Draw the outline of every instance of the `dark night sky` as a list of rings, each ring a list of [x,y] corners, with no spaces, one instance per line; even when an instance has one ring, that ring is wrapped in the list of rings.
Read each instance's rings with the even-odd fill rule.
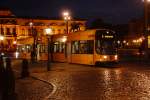
[[[102,18],[104,21],[116,24],[117,23],[128,23],[129,20],[133,18],[138,18],[142,16],[143,10],[143,4],[142,0],[0,0],[0,6],[3,6],[10,7],[16,15],[21,16],[39,16],[52,17],[56,17],[61,18],[61,11],[63,11],[65,9],[70,9],[71,13],[72,11],[72,16],[79,18]]]

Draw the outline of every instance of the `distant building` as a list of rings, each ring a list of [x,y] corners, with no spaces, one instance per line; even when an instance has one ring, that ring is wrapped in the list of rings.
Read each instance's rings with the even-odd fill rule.
[[[128,41],[128,46],[132,47],[132,48],[136,47],[134,48],[139,48],[139,45],[140,47],[145,38],[144,35],[144,19],[142,18],[140,19],[134,19],[129,22],[129,30],[128,35],[124,38],[126,38],[126,41]],[[148,28],[147,30],[150,31],[150,25],[149,23]],[[147,44],[150,45],[150,43]],[[150,42],[150,37],[149,40]],[[148,33],[149,35],[149,32]],[[149,47],[150,49],[150,46]]]
[[[34,18],[28,17],[19,17],[13,14],[10,9],[6,8],[0,8],[0,51],[15,51],[16,47],[16,45],[20,46],[20,48],[16,48],[20,51],[25,52],[31,51],[30,50],[34,41],[35,38],[38,45],[39,44],[46,44],[47,42],[46,34],[45,29],[47,28],[51,28],[52,30],[53,35],[58,34],[65,34],[66,32],[66,24],[64,20],[56,19],[44,18],[38,17]],[[85,20],[74,20],[69,22],[68,28],[70,32],[71,30],[71,26],[73,22],[77,23],[79,26],[81,31],[84,30],[85,30]]]
[[[132,48],[139,48],[139,47],[144,39],[144,22],[143,18],[139,19],[134,19],[129,22],[129,29],[128,33],[125,37],[125,39],[127,42],[126,41],[126,46]],[[150,28],[150,26],[147,27]]]

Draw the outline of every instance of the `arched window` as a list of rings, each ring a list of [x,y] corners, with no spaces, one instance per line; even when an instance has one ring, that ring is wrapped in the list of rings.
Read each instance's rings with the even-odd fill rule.
[[[13,28],[12,31],[13,36],[16,37],[17,36],[16,29],[17,28]]]
[[[7,35],[11,35],[10,30],[10,28],[6,28],[6,33]]]
[[[25,31],[26,30],[22,29],[22,36],[25,36]]]
[[[63,34],[67,33],[66,32],[66,29],[64,29]]]
[[[52,31],[55,35],[55,29],[52,29]]]
[[[61,34],[61,29],[58,29],[58,34]]]
[[[4,35],[4,28],[1,27],[1,31],[0,29],[1,35]]]
[[[32,36],[32,34],[31,29],[28,29],[28,36]]]

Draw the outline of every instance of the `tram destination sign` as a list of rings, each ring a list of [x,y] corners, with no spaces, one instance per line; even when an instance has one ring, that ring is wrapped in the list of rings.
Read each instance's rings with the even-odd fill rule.
[[[102,35],[102,38],[114,38],[114,36],[112,35]]]

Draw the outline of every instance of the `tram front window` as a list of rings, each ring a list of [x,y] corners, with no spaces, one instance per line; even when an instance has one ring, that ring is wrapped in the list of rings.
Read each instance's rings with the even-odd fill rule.
[[[113,55],[116,54],[116,48],[115,41],[113,40],[96,40],[96,49],[95,47],[97,54],[109,55]]]

